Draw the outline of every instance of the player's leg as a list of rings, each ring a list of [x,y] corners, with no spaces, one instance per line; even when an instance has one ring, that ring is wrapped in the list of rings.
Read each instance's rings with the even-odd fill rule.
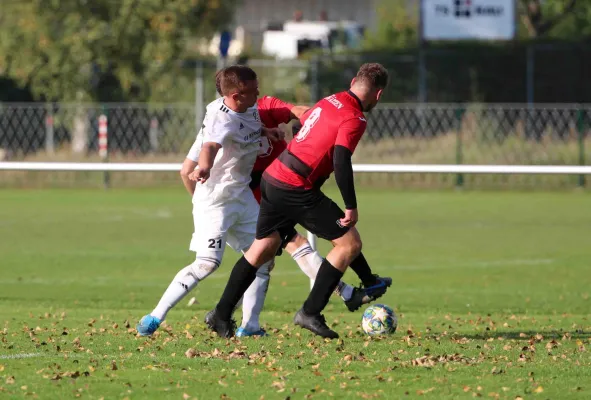
[[[235,264],[223,293],[216,307],[215,318],[210,327],[222,337],[229,337],[234,334],[231,319],[231,315],[234,307],[256,277],[257,269],[273,259],[282,242],[281,238],[294,227],[295,222],[286,217],[281,211],[268,201],[264,179],[262,186],[262,198],[256,230],[256,239],[242,258]],[[276,202],[273,204],[282,204]]]
[[[203,280],[217,269],[221,263],[227,239],[227,226],[231,224],[234,217],[232,213],[221,209],[205,209],[197,208],[193,211],[195,230],[189,248],[196,253],[196,260],[179,271],[168,286],[157,305],[152,312],[141,319],[136,328],[139,334],[143,336],[151,335],[157,330],[169,311]]]
[[[261,327],[260,320],[260,315],[263,309],[266,296],[270,282],[270,273],[274,266],[274,259],[270,262],[266,263],[257,270],[256,277],[244,294],[242,304],[242,323],[236,332],[236,337],[259,336],[267,336],[266,331]]]
[[[350,267],[356,272],[361,271],[356,275],[364,277],[365,271],[369,271],[369,276],[366,275],[361,287],[354,287],[342,281],[339,282],[334,293],[341,297],[348,309],[352,312],[357,310],[364,304],[370,303],[380,297],[386,292],[386,288],[392,285],[392,279],[388,277],[382,277],[372,274],[369,266],[362,253],[351,263]],[[306,238],[294,231],[293,236],[285,246],[286,251],[290,254],[304,273],[314,282],[322,261],[322,257],[313,249]]]
[[[291,256],[301,269],[311,280],[315,280],[319,269],[323,259],[317,251],[313,249],[307,239],[298,233],[296,232],[285,246],[285,249]],[[335,293],[341,297],[345,301],[351,299],[355,288],[341,281],[335,290]]]
[[[244,294],[242,300],[242,322],[236,333],[236,336],[263,336],[267,333],[260,327],[260,317],[264,304],[270,280],[270,273],[274,266],[274,258],[266,262],[257,269],[255,278]],[[245,195],[243,200],[245,201],[243,210],[238,220],[229,232],[228,244],[235,249],[246,253],[254,240],[256,233],[256,226],[259,213],[259,204],[253,196]]]
[[[339,335],[326,325],[325,318],[320,314],[327,304],[332,293],[338,285],[348,265],[360,254],[362,245],[360,235],[356,229],[342,226],[337,222],[344,216],[343,211],[331,200],[318,190],[306,192],[302,199],[306,206],[302,208],[302,212],[296,220],[302,226],[319,237],[332,242],[333,248],[323,261],[318,273],[314,284],[302,308],[296,315],[294,319],[295,323],[323,337],[335,338]]]

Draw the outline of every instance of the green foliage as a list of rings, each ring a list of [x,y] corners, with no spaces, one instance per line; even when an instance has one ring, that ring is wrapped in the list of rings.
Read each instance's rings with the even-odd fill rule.
[[[228,22],[230,13],[237,0],[91,0],[25,0],[4,3],[0,26],[0,71],[25,87],[29,87],[38,99],[118,101],[145,101],[165,98],[171,80],[179,74],[180,59],[186,54],[187,42],[191,38],[208,36]]]
[[[547,19],[553,19],[555,20],[549,32],[549,36],[557,38],[577,40],[587,37],[591,37],[591,2],[580,0],[574,2],[572,9],[568,7],[569,0],[548,0],[543,3],[542,11]]]
[[[414,4],[412,10],[409,6],[407,0],[381,0],[377,8],[378,21],[376,27],[368,27],[364,47],[371,50],[394,49],[413,47],[417,45],[418,41],[418,5]]]

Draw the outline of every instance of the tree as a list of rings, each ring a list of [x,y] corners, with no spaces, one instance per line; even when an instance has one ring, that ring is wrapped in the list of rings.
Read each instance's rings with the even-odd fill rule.
[[[552,29],[569,16],[573,15],[577,9],[577,2],[580,7],[581,3],[576,0],[553,0],[549,1],[533,0],[521,0],[521,20],[527,30],[529,37],[538,38],[548,34]]]
[[[3,3],[0,13],[0,73],[12,78],[32,91],[37,99],[59,100],[146,101],[160,96],[165,89],[159,82],[168,81],[178,75],[179,61],[186,53],[188,40],[197,37],[207,37],[226,25],[236,0],[8,0]]]
[[[416,47],[418,42],[418,2],[414,3],[410,3],[405,0],[381,0],[377,6],[376,14],[378,17],[376,28],[368,27],[365,42],[365,48],[371,50],[394,49]]]

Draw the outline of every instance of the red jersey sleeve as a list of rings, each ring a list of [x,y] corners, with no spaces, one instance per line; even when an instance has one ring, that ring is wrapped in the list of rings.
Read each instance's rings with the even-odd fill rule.
[[[336,140],[335,145],[339,145],[347,148],[353,153],[362,136],[365,131],[367,123],[364,117],[355,117],[350,119],[343,122],[339,127]]]
[[[293,104],[285,102],[275,97],[269,96],[265,96],[263,99],[263,107],[268,110],[272,118],[278,125],[282,123],[288,124],[291,119],[291,110],[294,106]]]

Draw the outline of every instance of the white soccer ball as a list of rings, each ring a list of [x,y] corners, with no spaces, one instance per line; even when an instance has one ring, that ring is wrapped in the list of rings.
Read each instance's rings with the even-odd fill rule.
[[[364,313],[362,319],[362,327],[365,333],[371,336],[391,334],[395,332],[397,327],[397,317],[393,310],[389,306],[381,304],[376,304],[367,308]]]

